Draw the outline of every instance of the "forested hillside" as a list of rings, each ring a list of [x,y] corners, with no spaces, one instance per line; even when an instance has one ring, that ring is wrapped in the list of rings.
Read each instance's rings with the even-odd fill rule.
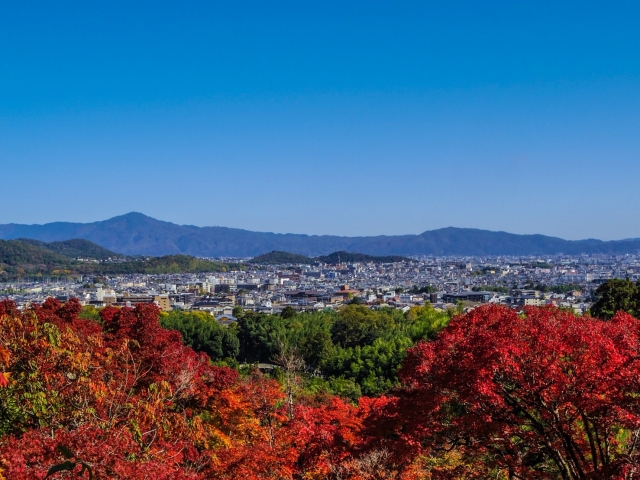
[[[124,258],[124,256],[111,251],[87,240],[81,239],[75,239],[53,242],[44,242],[32,239],[18,239],[19,242],[26,243],[63,255],[72,259],[83,258],[102,260]]]
[[[206,260],[184,255],[173,255],[161,257],[127,257],[114,253],[86,240],[73,240],[47,243],[29,239],[0,241],[0,281],[11,280],[26,276],[64,276],[86,274],[126,274],[141,273],[152,274],[175,273],[193,273],[225,271],[232,268],[241,268],[241,266]],[[80,257],[85,261],[78,261]]]
[[[411,260],[409,258],[397,255],[386,256],[366,255],[366,254],[343,251],[338,251],[330,254],[318,257],[317,260],[324,263],[332,264],[358,262],[390,263],[407,261]]]
[[[311,264],[314,260],[313,258],[303,255],[280,251],[272,251],[251,259],[251,263],[256,264],[267,265],[290,264]]]
[[[44,266],[66,265],[72,263],[74,260],[64,255],[32,243],[18,240],[12,240],[8,241],[0,240],[0,265],[33,267]]]

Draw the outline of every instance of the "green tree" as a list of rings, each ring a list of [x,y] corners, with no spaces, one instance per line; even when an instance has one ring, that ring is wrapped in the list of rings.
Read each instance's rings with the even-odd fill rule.
[[[400,335],[389,338],[378,338],[369,345],[344,348],[338,347],[334,356],[326,361],[323,367],[323,372],[333,378],[352,380],[361,387],[362,394],[370,396],[381,394],[398,384],[397,372],[406,356],[406,350],[414,344],[407,336]]]
[[[185,344],[196,351],[206,353],[214,361],[230,358],[236,358],[239,353],[239,341],[234,331],[218,324],[212,316],[204,312],[189,312],[173,311],[168,313],[163,313],[160,319],[161,326],[165,328],[179,331]]]
[[[81,312],[78,314],[78,318],[87,319],[95,321],[98,323],[102,324],[102,320],[99,314],[99,310],[95,307],[91,305],[86,305],[88,306],[83,306]]]
[[[402,315],[398,310],[386,309],[378,311],[373,311],[362,305],[347,305],[339,310],[338,317],[332,326],[331,330],[333,341],[344,348],[359,346],[363,346],[371,343],[377,338],[383,335],[384,331],[394,327],[401,319]]]
[[[324,375],[324,382],[307,378],[308,388],[326,390],[354,400],[361,395],[379,395],[398,384],[397,372],[406,354],[406,350],[420,340],[433,340],[449,321],[447,314],[434,309],[431,305],[411,308],[405,315],[400,310],[387,308],[372,310],[362,305],[348,305],[337,311],[303,312],[287,318],[280,315],[266,315],[247,311],[236,325],[240,344],[239,360],[250,362],[265,362],[282,364],[282,352],[295,351],[304,361],[304,369],[298,374],[309,377],[308,369],[319,371]]]
[[[623,311],[635,316],[639,313],[638,308],[640,305],[640,292],[639,285],[628,279],[612,279],[599,286],[595,293],[597,300],[591,308],[591,314],[595,317],[607,320],[614,316],[617,311]]]
[[[280,316],[286,319],[295,317],[297,314],[296,310],[292,307],[290,306],[286,306],[281,312]]]
[[[360,297],[359,296],[355,296],[347,303],[350,305],[361,305],[364,303]]]
[[[432,293],[436,293],[437,289],[434,287],[430,285],[424,285],[426,286],[419,287],[415,284],[410,291],[410,292],[415,294]]]
[[[407,322],[405,329],[405,334],[414,342],[426,339],[432,340],[436,338],[437,334],[448,324],[450,317],[444,312],[435,310],[429,303],[422,307],[412,307],[405,315]]]

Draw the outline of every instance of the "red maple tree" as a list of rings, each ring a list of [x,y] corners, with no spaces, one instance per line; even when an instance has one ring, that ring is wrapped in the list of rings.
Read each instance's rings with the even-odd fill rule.
[[[595,478],[627,478],[640,471],[638,460],[638,438],[640,431],[640,321],[621,312],[608,322],[578,316],[552,308],[529,308],[520,316],[512,310],[498,306],[484,306],[453,320],[434,342],[422,342],[411,349],[401,373],[405,388],[391,408],[378,419],[387,423],[386,440],[398,457],[456,450],[463,460],[458,468],[439,472],[443,478],[486,478],[491,470],[510,478],[553,478],[572,479]],[[431,471],[437,477],[438,467]]]

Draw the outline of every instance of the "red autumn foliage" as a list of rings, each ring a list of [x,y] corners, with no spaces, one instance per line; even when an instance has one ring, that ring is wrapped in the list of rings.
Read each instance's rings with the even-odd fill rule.
[[[410,351],[402,371],[405,388],[391,408],[378,418],[382,424],[387,421],[387,441],[399,458],[412,458],[415,454],[456,449],[461,454],[465,468],[458,467],[448,472],[432,468],[432,474],[444,478],[487,478],[490,470],[501,471],[509,478],[628,478],[640,472],[638,457],[640,424],[640,321],[620,312],[609,322],[574,315],[554,308],[528,308],[522,317],[504,307],[486,306],[454,319],[434,342],[421,342]]]
[[[257,372],[242,380],[233,369],[212,365],[207,357],[183,346],[179,333],[161,328],[158,322],[158,309],[151,305],[120,309],[108,308],[102,311],[103,328],[95,321],[78,319],[79,305],[75,299],[63,305],[51,299],[22,313],[9,302],[0,302],[0,356],[12,378],[0,392],[2,411],[0,417],[0,467],[5,479],[44,479],[49,468],[63,460],[57,448],[62,445],[91,467],[96,478],[202,479],[207,478],[301,478],[302,472],[310,472],[305,478],[327,478],[329,451],[338,451],[337,459],[345,458],[358,441],[357,434],[360,425],[355,408],[337,400],[313,407],[298,406],[293,421],[287,416],[282,386]],[[72,472],[58,472],[56,478],[68,477]],[[313,418],[313,425],[304,426],[306,418]]]
[[[326,394],[301,398],[291,411],[282,385],[256,371],[242,379],[235,370],[212,365],[208,358],[184,346],[178,333],[160,328],[156,306],[102,310],[102,324],[78,318],[80,306],[75,299],[64,304],[51,300],[20,313],[11,302],[0,303],[0,479],[43,479],[50,467],[63,461],[58,446],[65,446],[80,460],[91,466],[95,478],[202,479],[354,479],[552,478],[573,479],[631,478],[638,475],[638,438],[640,434],[640,322],[623,313],[606,322],[553,309],[529,309],[521,316],[503,307],[485,306],[452,320],[435,341],[418,343],[410,352],[401,373],[404,385],[387,398],[362,398],[357,406]],[[72,472],[58,472],[53,478],[71,478]]]

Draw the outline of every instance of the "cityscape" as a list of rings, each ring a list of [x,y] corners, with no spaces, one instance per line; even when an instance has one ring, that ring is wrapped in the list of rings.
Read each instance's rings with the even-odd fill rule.
[[[276,315],[288,306],[298,311],[334,310],[354,300],[373,309],[390,308],[406,311],[413,306],[421,306],[426,302],[443,311],[463,305],[465,311],[485,303],[501,304],[516,309],[526,306],[552,305],[573,310],[578,314],[585,314],[594,300],[594,292],[602,283],[615,278],[637,281],[640,277],[640,255],[594,255],[566,256],[560,255],[539,257],[428,257],[393,263],[354,262],[335,265],[318,263],[307,265],[256,265],[246,258],[206,259],[242,264],[244,269],[222,273],[103,276],[83,276],[72,278],[35,281],[23,280],[16,282],[0,284],[0,294],[24,309],[33,303],[41,303],[50,296],[63,301],[72,297],[78,298],[82,304],[96,307],[115,306],[134,306],[139,303],[155,303],[166,311],[174,309],[206,311],[222,322],[234,321],[233,308]]]

